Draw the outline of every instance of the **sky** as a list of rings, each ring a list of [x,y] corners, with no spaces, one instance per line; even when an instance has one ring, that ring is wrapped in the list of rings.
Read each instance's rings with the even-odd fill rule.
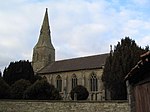
[[[56,53],[56,60],[59,60],[86,56],[107,53],[110,51],[110,45],[117,45],[118,41],[127,36],[128,36],[137,42],[138,46],[145,47],[146,45],[150,45],[150,0],[0,0],[0,63],[0,69],[2,70],[9,65],[9,63],[13,61],[26,60],[32,60],[32,56],[33,48],[37,42],[39,37],[40,30],[44,16],[46,8],[48,8],[48,10],[52,40]]]

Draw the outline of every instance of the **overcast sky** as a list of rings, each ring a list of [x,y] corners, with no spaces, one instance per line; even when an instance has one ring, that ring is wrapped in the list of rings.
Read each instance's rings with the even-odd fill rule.
[[[128,36],[135,40],[137,44],[143,47],[150,44],[150,0],[0,0],[0,68],[2,71],[4,67],[9,65],[10,61],[27,60],[32,60],[32,50],[34,46],[37,42],[45,11],[48,7],[48,11],[50,22],[52,41],[56,51],[56,58],[57,60],[99,54],[105,53],[109,52],[110,45],[116,45],[118,41],[119,41],[126,36]]]

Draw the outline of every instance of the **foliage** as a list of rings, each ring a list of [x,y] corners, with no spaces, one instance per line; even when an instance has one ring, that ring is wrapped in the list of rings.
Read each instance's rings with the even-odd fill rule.
[[[24,91],[32,84],[27,80],[21,79],[17,81],[13,84],[12,83],[11,90],[11,98],[16,99],[23,99],[23,95]]]
[[[76,97],[76,100],[85,100],[88,98],[89,94],[89,93],[85,87],[81,85],[77,85],[76,87],[72,89],[70,93],[71,95],[71,99],[74,100],[75,100],[74,98]]]
[[[38,80],[31,86],[25,91],[24,95],[24,99],[41,100],[61,100],[61,97],[59,93],[55,87],[47,82],[47,80],[43,79],[42,80]]]
[[[11,62],[9,66],[7,67],[9,68],[5,68],[3,75],[3,79],[10,85],[17,81],[18,80],[23,79],[27,80],[32,81],[34,76],[34,72],[30,62],[28,61],[21,61],[17,62]]]
[[[43,78],[38,74],[36,75],[34,75],[33,80],[31,82],[33,83],[37,81],[38,80],[42,80]]]
[[[2,72],[0,70],[0,77],[2,77]]]
[[[129,37],[125,37],[125,39],[121,39],[121,44],[119,41],[117,45],[117,46],[114,47],[114,53],[110,52],[110,56],[107,59],[105,65],[104,72],[102,78],[103,81],[106,89],[108,89],[111,93],[111,99],[116,100],[116,99],[118,100],[127,99],[126,85],[124,81],[124,79],[127,74],[136,64],[139,60],[140,59],[140,55],[144,53],[146,51],[140,47],[136,44],[134,40],[130,39]],[[148,47],[145,49],[147,50],[150,48]]]
[[[10,97],[10,88],[8,84],[0,77],[0,99],[6,99]]]

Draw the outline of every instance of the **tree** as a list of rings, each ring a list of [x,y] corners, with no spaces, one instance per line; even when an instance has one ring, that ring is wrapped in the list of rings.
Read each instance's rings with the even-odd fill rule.
[[[2,73],[0,69],[0,77],[2,77]]]
[[[10,97],[10,88],[8,84],[0,77],[0,99],[6,99]]]
[[[124,81],[124,79],[127,74],[136,64],[139,60],[140,59],[140,55],[144,53],[145,51],[145,49],[143,49],[136,44],[134,40],[130,39],[129,37],[125,37],[125,39],[121,39],[121,44],[119,41],[118,43],[114,48],[114,53],[110,52],[110,55],[106,60],[104,71],[103,76],[102,74],[102,79],[104,83],[106,89],[108,89],[111,93],[111,99],[116,100],[128,99],[127,98],[127,96],[126,85]],[[148,50],[148,47],[147,48]]]
[[[37,75],[34,75],[33,80],[31,82],[33,83],[37,81],[38,80],[42,80],[43,79],[39,74],[35,74]]]
[[[4,69],[3,78],[6,82],[10,85],[17,81],[18,80],[23,79],[28,80],[32,82],[34,76],[34,72],[30,62],[28,61],[21,61],[17,62],[11,62],[9,66],[7,66],[9,67]]]
[[[42,80],[38,80],[24,92],[24,99],[40,100],[60,100],[62,99],[59,93],[55,87],[47,82],[47,80],[43,79]]]
[[[77,85],[76,87],[72,89],[70,93],[71,95],[71,99],[73,100],[77,99],[75,100],[86,100],[88,98],[89,94],[89,93],[85,87],[81,85]]]
[[[11,90],[11,98],[16,99],[23,99],[23,94],[26,89],[31,85],[30,81],[22,79],[21,79],[17,81],[13,84],[12,83]]]

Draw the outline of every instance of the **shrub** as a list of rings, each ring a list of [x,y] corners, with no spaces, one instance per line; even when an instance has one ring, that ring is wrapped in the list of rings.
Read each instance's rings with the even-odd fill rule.
[[[0,99],[6,99],[10,97],[10,88],[8,84],[1,78],[0,79]]]
[[[54,86],[48,83],[47,80],[43,79],[42,80],[38,80],[31,86],[25,91],[24,95],[24,99],[40,100],[60,100],[61,98],[61,97],[59,93]]]
[[[85,87],[81,85],[77,85],[76,87],[72,89],[70,93],[71,95],[71,99],[73,100],[77,99],[75,100],[86,100],[88,98],[89,94],[89,93]],[[76,98],[75,99],[75,97],[76,97]]]
[[[11,98],[16,99],[23,99],[23,94],[26,89],[31,85],[30,81],[22,79],[21,79],[17,81],[13,84],[12,83],[11,90]]]
[[[43,78],[42,77],[38,75],[34,75],[34,76],[31,82],[33,84],[34,83],[38,80],[42,80]]]

